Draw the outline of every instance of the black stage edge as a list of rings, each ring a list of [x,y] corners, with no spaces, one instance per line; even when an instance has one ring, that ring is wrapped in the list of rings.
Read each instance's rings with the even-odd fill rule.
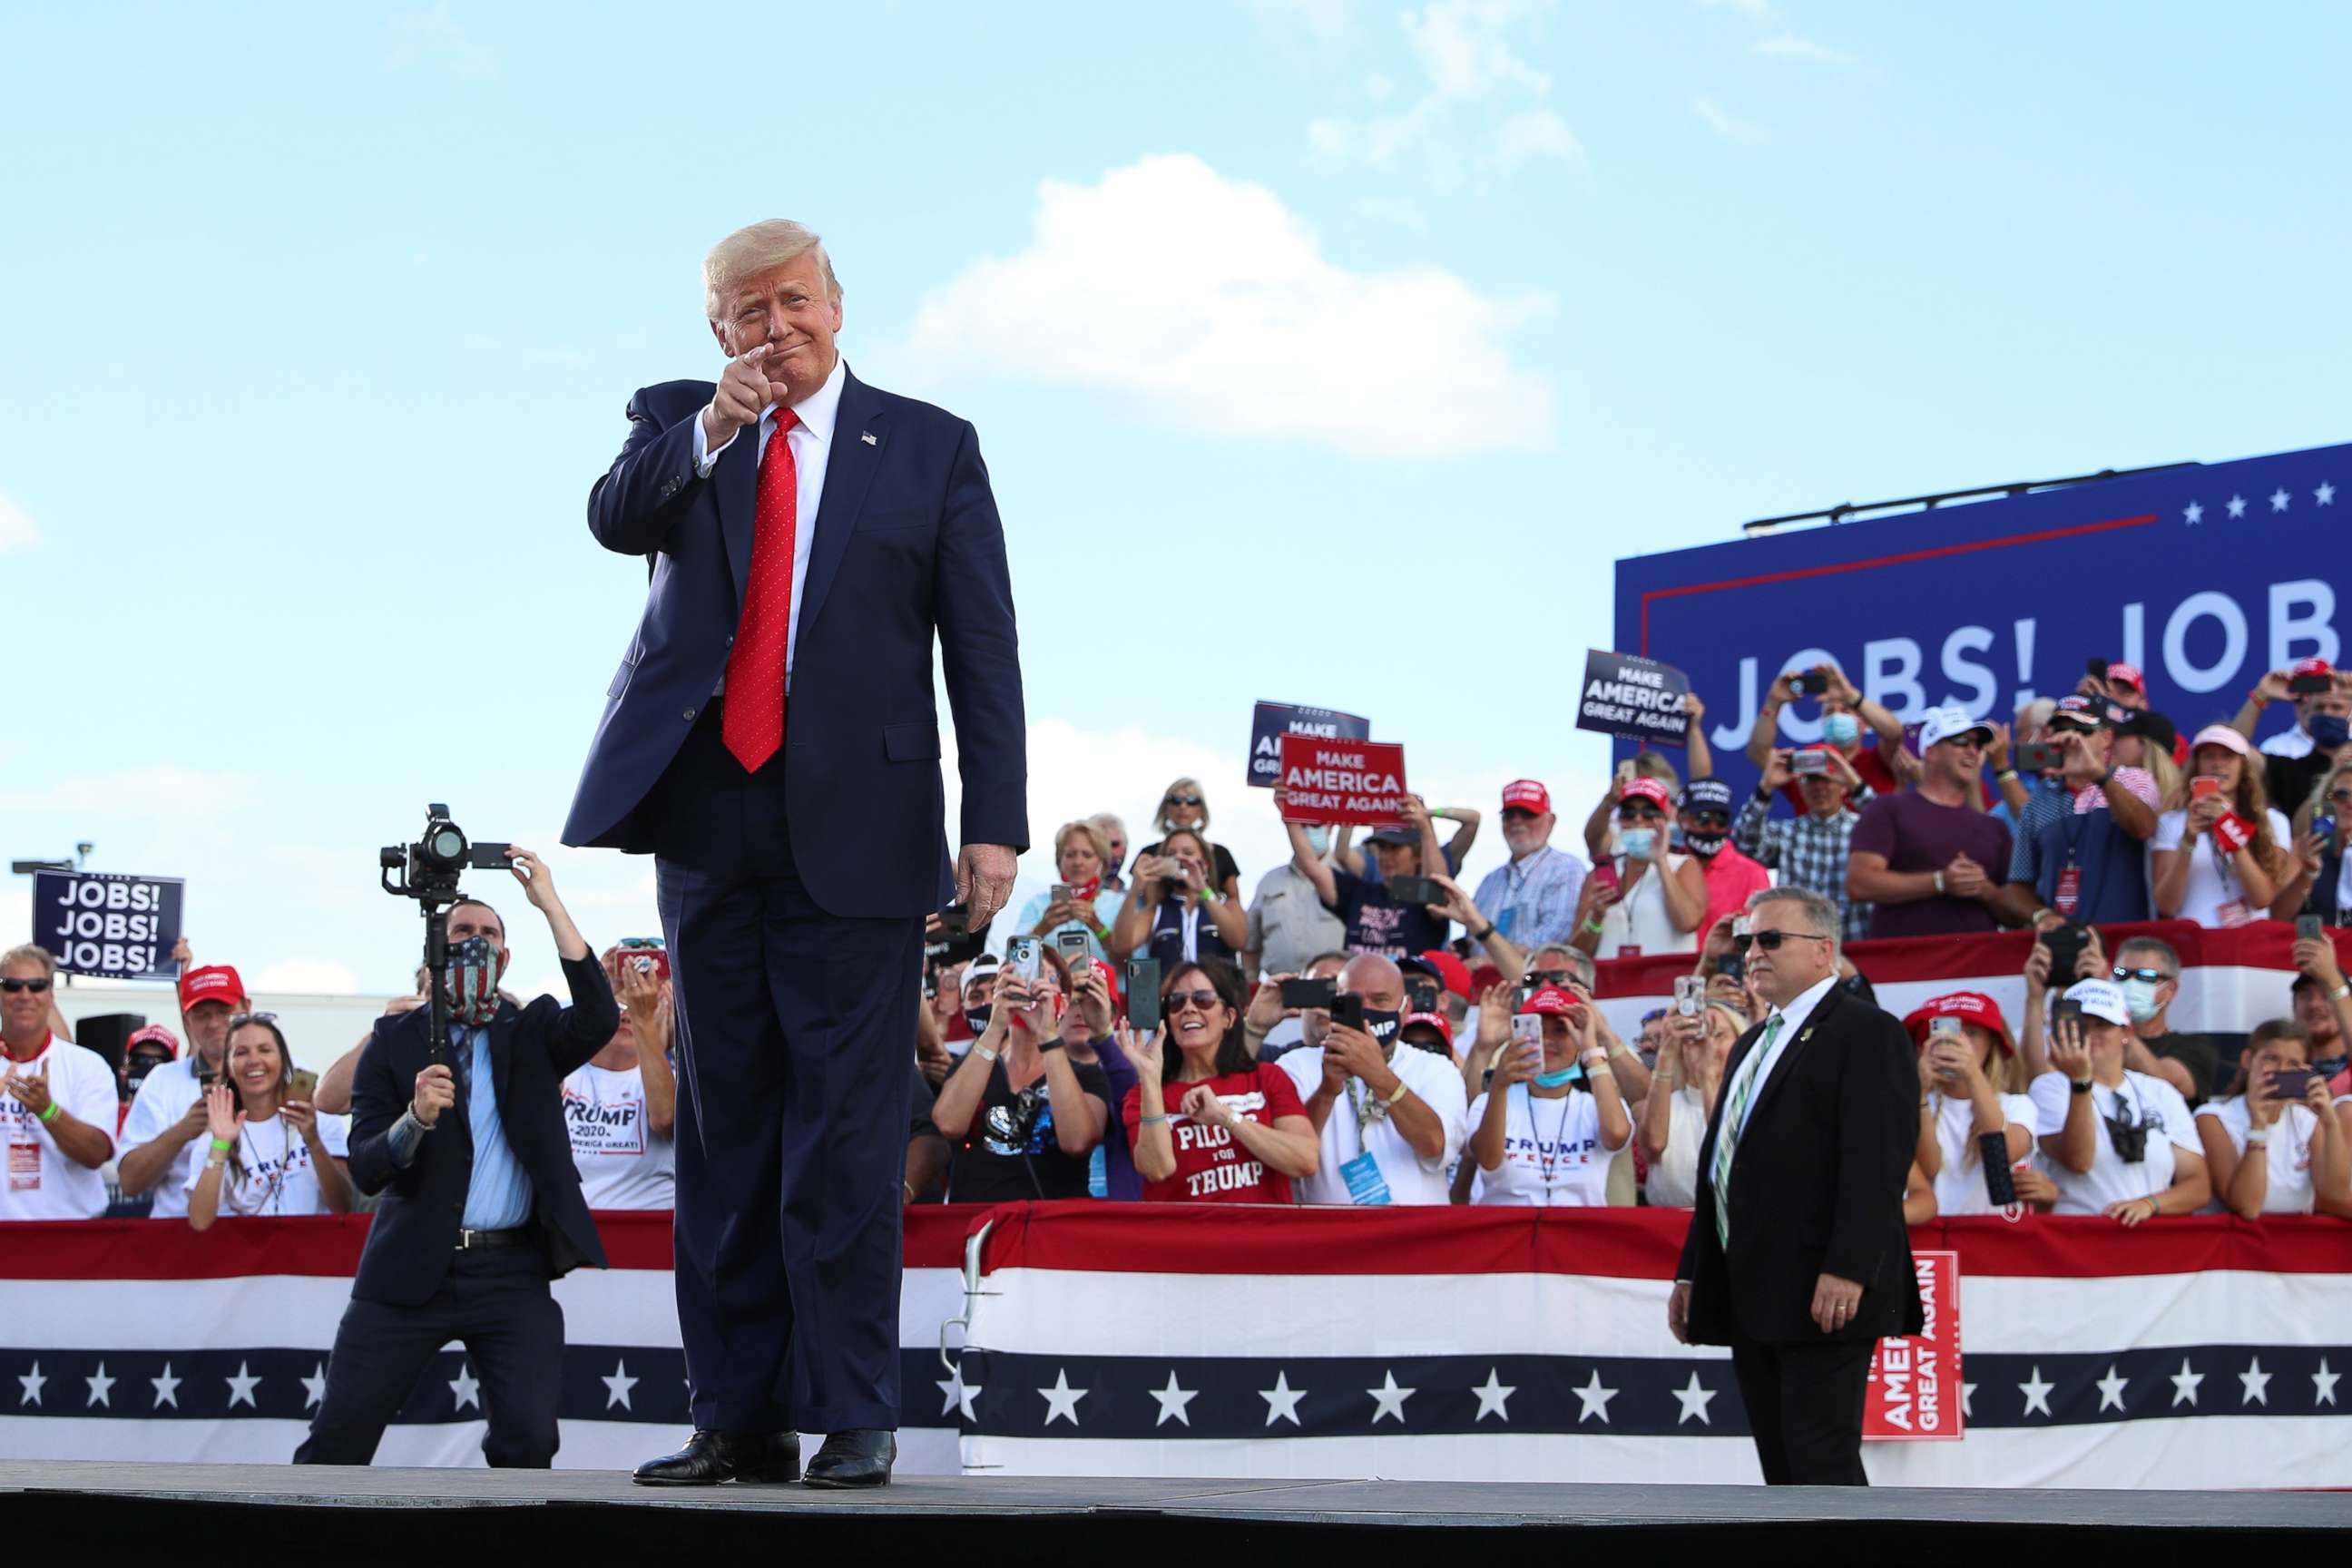
[[[1805,1563],[1988,1564],[1990,1552],[2095,1551],[2109,1556],[2209,1552],[2248,1562],[2259,1552],[2308,1552],[2352,1524],[2352,1493],[1769,1489],[1720,1486],[909,1477],[879,1492],[821,1492],[797,1487],[642,1489],[616,1473],[0,1461],[0,1516],[16,1542],[47,1541],[79,1561],[217,1561],[233,1552],[336,1565],[394,1561],[431,1568],[486,1560],[518,1568],[550,1560],[615,1563],[772,1561],[782,1552],[925,1553],[931,1563],[1039,1564],[1125,1554],[1230,1553],[1236,1548],[1344,1552],[1350,1568],[1392,1563],[1425,1568],[1450,1549],[1494,1545],[1496,1530],[1541,1533],[1546,1548],[1759,1553]]]

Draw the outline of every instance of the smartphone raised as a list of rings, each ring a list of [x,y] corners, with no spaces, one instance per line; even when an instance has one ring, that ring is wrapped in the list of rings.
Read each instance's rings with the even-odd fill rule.
[[[2195,775],[2190,780],[2190,798],[2194,800],[2218,795],[2222,791],[2222,782],[2219,777],[2211,775]]]
[[[1386,884],[1391,899],[1398,904],[1424,905],[1442,904],[1445,902],[1445,892],[1433,879],[1416,875],[1400,875],[1387,879]]]
[[[1823,672],[1804,672],[1791,677],[1792,687],[1800,695],[1817,698],[1825,695],[1829,689],[1829,677]]]
[[[309,1103],[314,1100],[319,1076],[317,1072],[305,1068],[296,1068],[291,1072],[289,1086],[291,1098],[301,1102]]]
[[[1674,984],[1675,1009],[1678,1016],[1694,1017],[1698,1016],[1704,1005],[1705,994],[1705,983],[1702,978],[1693,975],[1675,976]]]
[[[943,933],[952,936],[969,935],[969,906],[960,902],[952,902],[937,913]]]
[[[2316,915],[2305,914],[2297,917],[2295,924],[2297,940],[2321,940],[2325,933],[2323,918]]]
[[[2089,929],[2082,923],[2070,921],[2043,933],[2041,940],[2052,953],[2048,983],[2053,988],[2063,989],[2074,984],[2079,961],[2089,942]]]
[[[2108,678],[2110,660],[2095,658],[2086,661],[2086,672],[2090,677],[2104,681]]]
[[[2333,677],[2323,673],[2292,675],[2288,683],[2290,696],[2305,696],[2325,694],[2333,689]]]
[[[1335,996],[1329,1009],[1330,1019],[1333,1024],[1361,1031],[1365,1024],[1363,1000],[1360,994],[1356,993],[1343,993]]]
[[[1134,959],[1126,963],[1124,973],[1128,1020],[1133,1027],[1147,1034],[1158,1027],[1161,1020],[1160,962],[1155,959]]]
[[[2269,1090],[2274,1099],[2290,1101],[2301,1101],[2308,1092],[2309,1087],[2317,1075],[2310,1067],[2275,1069],[2267,1076]]]
[[[1281,1001],[1286,1009],[1328,1009],[1337,994],[1337,984],[1334,978],[1293,977],[1280,982]]]
[[[1788,765],[1792,775],[1801,776],[1827,774],[1831,769],[1830,755],[1825,750],[1807,749],[1792,752]]]
[[[2064,748],[2049,742],[2034,742],[2021,744],[2016,750],[2013,757],[2014,764],[2021,773],[2039,773],[2061,768],[2064,765]]]
[[[1034,935],[1012,938],[1006,948],[1006,969],[1028,981],[1035,981],[1043,972],[1042,944]]]
[[[1066,927],[1055,932],[1054,938],[1055,948],[1070,971],[1074,981],[1090,969],[1092,961],[1087,934],[1084,931]]]

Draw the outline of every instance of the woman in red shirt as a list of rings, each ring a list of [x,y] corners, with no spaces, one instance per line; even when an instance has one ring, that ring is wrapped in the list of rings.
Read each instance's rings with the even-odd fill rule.
[[[1215,963],[1179,966],[1162,983],[1162,1026],[1148,1037],[1123,1026],[1118,1041],[1141,1080],[1126,1097],[1122,1112],[1146,1201],[1290,1203],[1290,1178],[1311,1176],[1318,1165],[1319,1141],[1288,1074],[1251,1056],[1244,1042],[1239,975],[1228,965]],[[1144,1110],[1147,1092],[1155,1097],[1150,1115]],[[1164,1050],[1172,1035],[1176,1051]]]

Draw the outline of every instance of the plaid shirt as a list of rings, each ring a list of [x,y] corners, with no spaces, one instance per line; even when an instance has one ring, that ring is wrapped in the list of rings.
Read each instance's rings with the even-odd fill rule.
[[[1840,909],[1843,940],[1858,941],[1866,935],[1873,906],[1848,899],[1846,887],[1851,836],[1859,820],[1860,808],[1873,797],[1865,784],[1840,812],[1824,820],[1807,812],[1791,817],[1767,821],[1771,802],[1750,794],[1732,826],[1732,840],[1737,848],[1779,873],[1780,885],[1806,889],[1828,898]]]

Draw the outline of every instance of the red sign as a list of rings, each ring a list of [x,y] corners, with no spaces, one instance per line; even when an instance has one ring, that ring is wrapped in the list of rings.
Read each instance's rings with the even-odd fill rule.
[[[1912,1337],[1882,1339],[1874,1349],[1868,1378],[1863,1436],[1865,1441],[1960,1440],[1964,1436],[1964,1412],[1961,1395],[1961,1345],[1958,1297],[1959,1271],[1957,1251],[1931,1251],[1914,1254],[1925,1319],[1924,1331]]]
[[[1280,766],[1286,795],[1283,813],[1284,821],[1382,826],[1404,822],[1402,799],[1406,791],[1402,744],[1286,734],[1280,738]]]

